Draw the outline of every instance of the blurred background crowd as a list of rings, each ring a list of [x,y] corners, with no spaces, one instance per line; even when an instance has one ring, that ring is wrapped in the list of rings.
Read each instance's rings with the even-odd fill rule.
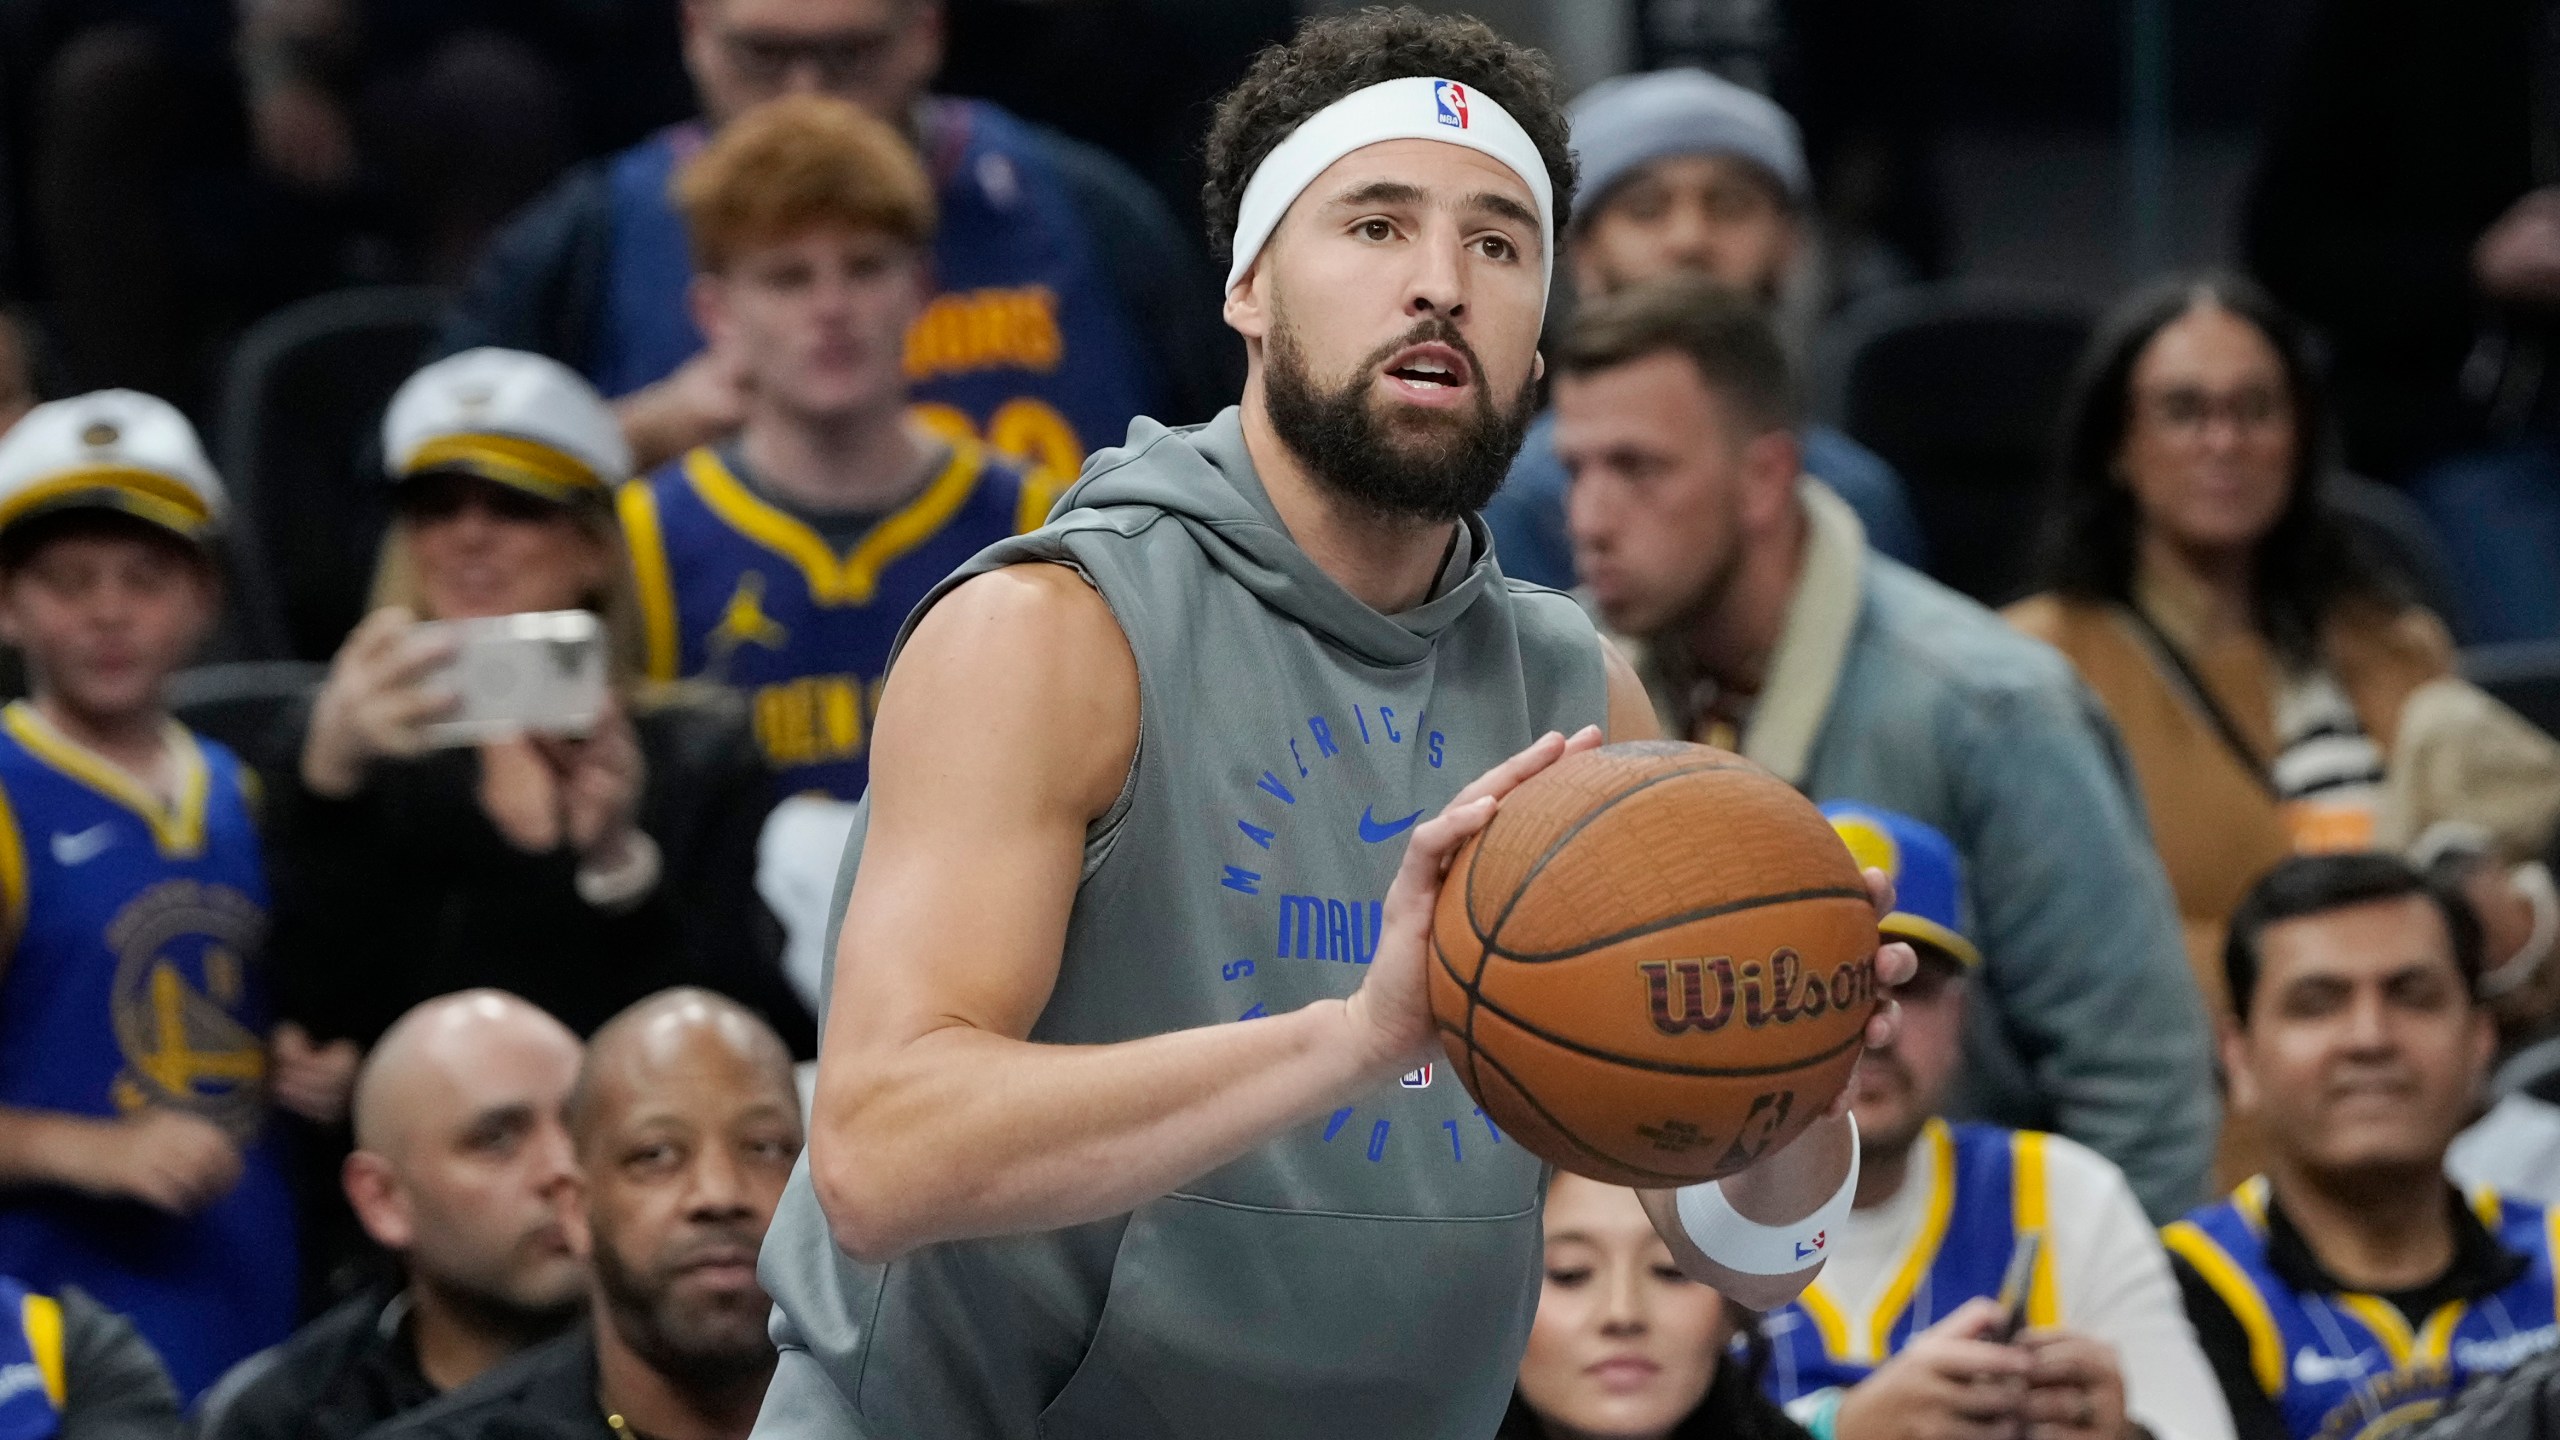
[[[1132,420],[1207,421],[1242,383],[1199,201],[1208,108],[1262,48],[1325,6],[1246,0],[0,0],[0,631],[8,641],[0,815],[0,1302],[0,1433],[345,1440],[379,1426],[681,1440],[742,1435],[771,1366],[752,1258],[801,1135],[786,1062],[813,1054],[827,908],[889,646],[910,606],[982,545],[1027,527]],[[1928,954],[1908,1041],[1858,1100],[1875,1145],[1839,1292],[1755,1319],[1675,1276],[1628,1197],[1566,1179],[1551,1202],[1548,1296],[1512,1423],[1520,1434],[1744,1433],[1846,1440],[2326,1436],[2417,1418],[2384,1374],[2461,1381],[2560,1347],[2540,1201],[2560,1197],[2560,271],[2560,4],[2477,0],[2415,26],[2377,1],[1487,0],[1462,8],[1552,58],[1582,175],[1549,323],[1550,392],[1485,523],[1505,573],[1576,592],[1629,646],[1671,732],[1741,750],[1828,804],[1855,851],[1903,878],[1901,931]],[[420,622],[574,608],[603,617],[615,698],[591,739],[434,749]],[[1996,1293],[2017,1235],[2053,1232],[2029,1334],[2003,1350]],[[2406,1103],[2372,1139],[2343,1064]],[[2295,975],[2344,954],[2371,973]]]

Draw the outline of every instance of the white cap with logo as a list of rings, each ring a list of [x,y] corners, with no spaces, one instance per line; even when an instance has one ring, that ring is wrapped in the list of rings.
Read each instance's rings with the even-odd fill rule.
[[[135,391],[115,388],[37,405],[0,439],[0,529],[41,513],[71,508],[110,508],[160,526],[202,544],[226,510],[226,494],[189,421],[169,402]]]
[[[388,475],[397,482],[433,472],[461,471],[565,505],[587,497],[604,500],[632,471],[630,452],[611,408],[585,379],[555,360],[529,352],[483,347],[438,360],[412,375],[394,396],[384,420],[383,442]]]

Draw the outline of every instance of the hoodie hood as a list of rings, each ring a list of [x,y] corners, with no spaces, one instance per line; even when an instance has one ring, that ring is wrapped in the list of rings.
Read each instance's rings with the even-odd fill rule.
[[[1429,655],[1433,640],[1501,580],[1481,520],[1466,516],[1454,552],[1429,601],[1391,616],[1370,608],[1327,575],[1290,536],[1254,469],[1242,430],[1240,408],[1230,406],[1207,424],[1171,429],[1143,416],[1133,421],[1123,446],[1094,453],[1079,479],[1052,508],[1052,525],[1069,521],[1078,511],[1108,512],[1140,507],[1184,528],[1210,564],[1268,606],[1366,662],[1389,667],[1419,663]]]

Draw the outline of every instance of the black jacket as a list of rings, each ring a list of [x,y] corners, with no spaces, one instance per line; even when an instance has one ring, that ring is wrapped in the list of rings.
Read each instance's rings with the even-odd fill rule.
[[[2474,1383],[2441,1415],[2400,1440],[2560,1440],[2560,1350],[2553,1350],[2505,1374]]]
[[[372,1440],[617,1440],[597,1401],[597,1369],[592,1332],[583,1323],[572,1332],[518,1356],[434,1401],[370,1432]]]
[[[425,999],[476,985],[504,988],[547,1010],[583,1036],[638,999],[673,984],[697,984],[730,995],[764,1015],[798,1057],[815,1054],[815,1026],[780,970],[781,930],[754,889],[757,842],[774,793],[737,696],[705,686],[659,686],[632,701],[633,721],[647,770],[638,823],[663,853],[663,873],[654,891],[628,912],[608,913],[588,905],[575,891],[572,853],[526,854],[501,836],[480,806],[478,752],[461,748],[375,766],[362,791],[339,801],[304,790],[295,765],[276,775],[270,859],[276,929],[271,946],[280,1014],[324,1037],[348,1036],[368,1045],[404,1011]],[[310,718],[307,705],[287,716],[283,754],[299,756]]]
[[[395,1292],[379,1287],[340,1303],[281,1343],[242,1361],[200,1402],[197,1433],[201,1440],[349,1440],[398,1415],[434,1400],[439,1392],[420,1372],[413,1344],[402,1323],[406,1308]]]
[[[65,1287],[57,1294],[62,1324],[62,1358],[65,1393],[55,1440],[183,1440],[186,1432],[174,1386],[156,1354],[129,1321],[75,1288]]]

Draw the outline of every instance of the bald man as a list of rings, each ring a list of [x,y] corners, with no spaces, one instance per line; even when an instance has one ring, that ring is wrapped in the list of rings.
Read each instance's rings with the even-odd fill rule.
[[[565,1208],[570,1243],[589,1264],[589,1326],[512,1361],[477,1383],[388,1427],[377,1440],[745,1440],[776,1360],[766,1329],[771,1304],[755,1277],[756,1255],[804,1138],[789,1052],[763,1020],[724,996],[677,988],[635,1003],[595,1033],[568,1113],[582,1181],[578,1202]]]
[[[585,1271],[570,1245],[561,1209],[575,1176],[566,1112],[584,1054],[576,1035],[547,1013],[512,994],[483,988],[440,997],[417,1005],[383,1034],[358,1076],[352,1106],[355,1148],[342,1169],[342,1187],[366,1232],[401,1262],[404,1284],[362,1294],[331,1310],[289,1340],[240,1364],[205,1401],[203,1440],[347,1440],[429,1401],[569,1326],[585,1294]]]

